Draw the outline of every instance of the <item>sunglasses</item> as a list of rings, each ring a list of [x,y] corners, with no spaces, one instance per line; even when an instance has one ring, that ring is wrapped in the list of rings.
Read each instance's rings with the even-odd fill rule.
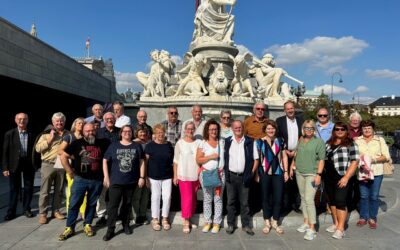
[[[314,128],[312,127],[305,127],[304,130],[307,131],[314,131]]]
[[[326,114],[318,114],[318,117],[328,117],[328,115]]]
[[[265,111],[265,108],[256,108],[256,110],[261,111]]]
[[[338,131],[346,131],[346,129],[341,127],[342,128],[336,128],[333,130]]]
[[[169,114],[173,115],[177,115],[179,113],[177,112],[169,112]]]
[[[230,117],[220,117],[223,119],[230,119]]]

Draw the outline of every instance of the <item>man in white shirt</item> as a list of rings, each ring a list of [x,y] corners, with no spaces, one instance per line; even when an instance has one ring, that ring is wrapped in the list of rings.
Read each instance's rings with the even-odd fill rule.
[[[196,128],[194,135],[194,139],[201,139],[203,138],[203,134],[204,126],[206,122],[206,120],[202,118],[202,109],[200,105],[193,105],[192,108],[191,113],[192,111],[192,118],[187,120],[182,124],[182,128],[181,131],[184,131],[185,125],[188,121],[193,121],[195,125],[195,130]],[[184,133],[181,133],[181,138],[184,138]]]
[[[253,179],[253,177],[258,165],[258,161],[259,157],[256,145],[253,139],[243,134],[243,123],[239,120],[235,120],[232,124],[232,128],[234,135],[225,139],[224,161],[225,161],[224,169],[226,181],[227,199],[227,209],[228,213],[227,217],[228,225],[226,232],[231,235],[235,229],[234,222],[235,224],[236,204],[238,199],[240,202],[240,208],[242,228],[248,235],[254,235],[254,233],[250,226],[250,211],[248,202],[249,192],[249,187]]]
[[[116,127],[120,128],[125,125],[131,125],[131,120],[129,116],[124,115],[124,104],[120,101],[116,101],[114,102],[113,103],[113,110],[116,117],[117,118],[115,124]]]

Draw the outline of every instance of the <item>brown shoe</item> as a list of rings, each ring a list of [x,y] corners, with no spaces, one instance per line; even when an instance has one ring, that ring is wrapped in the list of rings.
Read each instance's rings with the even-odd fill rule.
[[[54,212],[54,215],[53,215],[56,219],[60,220],[64,220],[65,218],[65,216],[61,213],[58,211]]]
[[[39,219],[39,223],[42,224],[46,224],[47,222],[47,215],[45,214],[40,214]]]

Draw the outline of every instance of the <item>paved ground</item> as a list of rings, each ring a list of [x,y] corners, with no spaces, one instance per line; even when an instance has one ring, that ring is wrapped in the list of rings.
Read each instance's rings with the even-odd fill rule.
[[[301,215],[295,214],[290,214],[283,219],[283,224],[285,228],[285,234],[280,236],[273,232],[268,235],[263,235],[261,231],[262,219],[259,215],[253,219],[256,235],[251,237],[239,230],[232,235],[227,235],[224,229],[216,235],[202,233],[200,229],[193,230],[191,234],[186,235],[181,232],[179,213],[174,220],[174,225],[170,231],[155,232],[148,226],[135,227],[133,235],[120,234],[107,243],[101,240],[106,228],[99,228],[96,235],[92,238],[87,238],[82,231],[82,222],[77,225],[77,235],[64,242],[58,242],[58,235],[62,232],[66,221],[51,220],[48,225],[38,225],[37,217],[30,219],[21,216],[9,222],[2,221],[6,211],[8,186],[4,177],[0,177],[0,249],[111,249],[227,249],[231,250],[238,249],[354,249],[400,249],[400,207],[399,203],[400,191],[400,171],[397,171],[393,177],[384,179],[381,191],[381,205],[377,230],[372,230],[367,227],[359,228],[354,224],[359,215],[353,212],[350,219],[346,237],[342,240],[332,239],[331,234],[324,231],[331,221],[330,217],[323,214],[319,215],[320,228],[317,238],[311,242],[303,240],[303,234],[296,232],[296,228],[302,221]],[[35,195],[33,212],[37,212],[37,192]],[[201,215],[197,220],[203,221]],[[118,226],[117,230],[122,229]],[[400,165],[396,165],[398,169]]]

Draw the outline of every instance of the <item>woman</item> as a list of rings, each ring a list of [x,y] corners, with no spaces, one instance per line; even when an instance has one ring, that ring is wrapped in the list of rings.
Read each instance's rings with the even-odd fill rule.
[[[383,163],[384,163],[390,160],[389,150],[383,138],[374,134],[375,125],[373,121],[368,120],[361,122],[362,136],[358,137],[355,141],[359,148],[360,157],[367,156],[371,157],[371,166],[374,176],[374,180],[364,181],[360,181],[359,188],[360,186],[360,218],[356,225],[362,227],[368,223],[371,229],[377,229],[377,215],[379,207],[379,198],[378,200],[381,185],[383,178]]]
[[[58,155],[61,155],[64,151],[67,146],[71,144],[71,142],[76,140],[82,138],[83,134],[83,126],[85,122],[83,117],[77,117],[73,122],[71,127],[70,134],[65,135],[62,142],[60,146]],[[73,183],[73,181],[67,173],[66,175],[67,182],[66,197],[66,210],[68,214],[68,212],[70,195],[71,195],[71,187]],[[86,195],[80,209],[80,213],[83,220],[85,216],[86,205]]]
[[[327,141],[326,148],[326,157],[323,176],[324,180],[324,186],[330,208],[333,221],[333,225],[329,226],[326,230],[328,232],[333,233],[332,237],[338,239],[342,239],[345,234],[345,224],[347,217],[347,211],[346,202],[351,184],[350,180],[357,168],[359,159],[358,148],[357,146],[349,136],[348,126],[341,122],[337,122],[334,126],[331,138]]]
[[[203,140],[200,144],[196,154],[196,160],[197,164],[202,165],[201,170],[200,181],[202,186],[204,199],[203,202],[203,207],[205,222],[202,230],[205,234],[211,229],[211,225],[213,224],[211,232],[214,233],[218,233],[220,229],[220,225],[222,221],[223,204],[222,196],[225,183],[225,179],[223,171],[224,163],[224,141],[220,137],[220,124],[214,120],[210,120],[204,125],[203,136]],[[205,187],[204,172],[212,171],[217,169],[220,180],[220,186],[216,187]],[[212,202],[214,199],[214,222],[212,219]]]
[[[153,129],[153,133],[154,141],[149,142],[145,149],[146,159],[148,163],[148,176],[151,188],[151,198],[152,228],[156,231],[160,231],[161,229],[159,217],[160,217],[160,200],[162,197],[162,228],[165,230],[169,230],[171,226],[168,219],[171,202],[172,179],[173,175],[173,164],[174,150],[171,143],[165,140],[165,127],[161,124],[156,124]]]
[[[274,121],[268,120],[265,127],[266,136],[258,140],[257,141],[257,149],[259,152],[261,163],[258,167],[256,178],[257,182],[261,181],[262,203],[263,215],[265,222],[265,226],[262,233],[269,234],[271,227],[279,234],[283,234],[284,232],[283,228],[278,224],[283,196],[284,184],[289,178],[288,169],[288,159],[284,149],[283,138],[277,138],[277,125]]]
[[[132,204],[133,208],[133,213],[136,215],[131,217],[135,217],[135,224],[139,225],[140,224],[149,224],[146,214],[148,206],[149,199],[150,193],[150,183],[146,180],[146,185],[143,185],[143,187],[136,188],[134,191]],[[135,137],[134,141],[142,146],[143,152],[146,146],[150,140],[149,139],[149,132],[147,127],[143,125],[138,125],[135,127],[134,136]]]
[[[103,238],[104,241],[109,241],[114,235],[115,225],[118,215],[118,210],[122,200],[120,215],[124,231],[127,235],[132,234],[132,230],[129,226],[129,222],[132,198],[134,190],[137,186],[142,187],[145,183],[145,175],[144,154],[141,146],[138,144],[132,141],[133,133],[131,125],[125,125],[121,127],[120,134],[120,141],[111,143],[104,156],[103,162],[104,184],[105,187],[109,188],[109,202],[108,207],[107,231]],[[109,169],[109,164],[111,165]]]
[[[290,172],[290,176],[293,176],[294,171],[296,171],[296,179],[301,199],[301,205],[304,219],[304,223],[296,230],[299,232],[306,233],[304,237],[305,240],[313,240],[316,236],[315,224],[316,222],[316,209],[314,199],[316,191],[321,182],[321,176],[324,168],[325,152],[325,143],[319,138],[315,137],[316,126],[314,120],[306,120],[302,126],[302,136],[299,140],[295,158],[292,162]]]
[[[195,212],[197,199],[196,195],[198,187],[198,166],[196,163],[195,157],[200,140],[194,140],[194,136],[195,126],[194,122],[190,121],[185,124],[184,131],[185,137],[179,140],[175,146],[174,165],[174,174],[173,183],[179,186],[181,197],[181,213],[184,220],[183,225],[183,233],[190,233],[190,219]]]
[[[232,118],[231,111],[229,110],[222,110],[220,114],[220,125],[221,131],[220,135],[222,139],[224,139],[230,136],[233,136],[233,132],[231,128],[231,116]]]

